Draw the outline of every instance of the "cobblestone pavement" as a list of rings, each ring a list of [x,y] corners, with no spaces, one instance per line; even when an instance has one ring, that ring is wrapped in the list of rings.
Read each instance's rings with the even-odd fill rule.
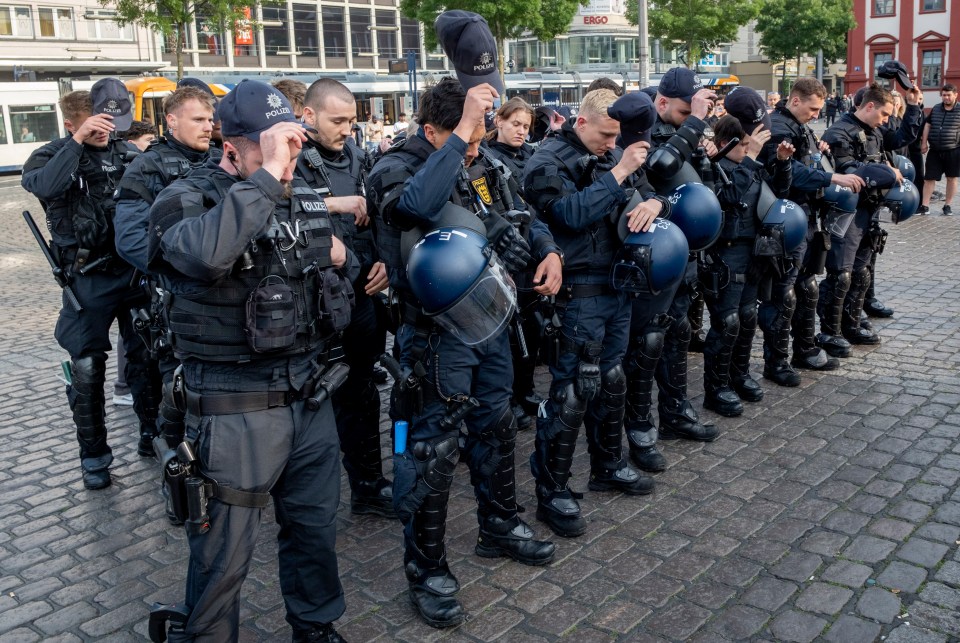
[[[960,219],[928,215],[893,227],[879,267],[879,293],[897,310],[894,318],[876,323],[884,342],[879,348],[859,349],[833,373],[804,373],[802,386],[790,390],[765,384],[766,398],[735,420],[705,414],[722,428],[721,438],[709,445],[668,442],[663,448],[672,466],[658,477],[656,495],[641,499],[591,491],[582,502],[590,528],[581,539],[558,539],[558,560],[543,569],[474,556],[475,506],[465,469],[459,468],[450,504],[448,551],[471,619],[456,630],[439,632],[420,623],[405,594],[398,525],[380,518],[352,518],[345,503],[340,507],[338,551],[348,608],[337,627],[348,640],[573,641],[720,641],[730,639],[919,642],[960,641],[960,375],[960,296],[958,292]],[[93,493],[82,488],[71,419],[57,374],[63,354],[52,338],[59,296],[19,214],[24,207],[40,210],[10,179],[0,179],[3,236],[0,240],[0,458],[0,641],[125,641],[145,638],[148,604],[181,599],[187,556],[183,531],[167,524],[158,496],[156,463],[137,457],[134,416],[128,408],[108,408],[114,485]],[[242,602],[243,641],[290,640],[277,580],[274,520],[267,510]],[[519,501],[534,508],[533,486],[525,459],[532,449],[533,433],[523,432],[517,448]],[[691,388],[698,406],[702,399],[700,355],[691,355]],[[588,464],[581,442],[571,484],[584,490]],[[549,531],[530,514],[530,522],[542,537]]]

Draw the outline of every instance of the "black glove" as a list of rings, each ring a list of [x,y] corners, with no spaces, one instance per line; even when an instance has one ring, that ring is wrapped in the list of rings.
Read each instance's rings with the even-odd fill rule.
[[[531,261],[530,248],[526,240],[522,237],[514,226],[503,217],[495,213],[491,213],[485,221],[487,238],[500,259],[508,271],[515,272],[524,270]]]
[[[576,395],[581,399],[588,402],[596,397],[599,392],[601,380],[600,368],[598,364],[593,364],[585,362],[579,364],[577,376],[574,382],[574,390]]]
[[[88,249],[96,249],[105,242],[108,228],[105,221],[101,221],[97,218],[79,214],[75,214],[72,219],[74,234],[80,247]]]

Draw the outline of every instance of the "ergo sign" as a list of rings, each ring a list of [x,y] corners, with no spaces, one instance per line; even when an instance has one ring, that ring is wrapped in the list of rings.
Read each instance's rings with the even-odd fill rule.
[[[588,25],[600,25],[608,23],[608,16],[584,16],[583,20],[583,24]]]

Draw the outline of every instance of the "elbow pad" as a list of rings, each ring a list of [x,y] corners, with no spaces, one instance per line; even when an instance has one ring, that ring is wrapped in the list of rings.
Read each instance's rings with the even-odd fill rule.
[[[668,142],[654,150],[648,156],[645,163],[645,170],[663,179],[668,179],[676,175],[684,165],[684,158],[679,150]]]

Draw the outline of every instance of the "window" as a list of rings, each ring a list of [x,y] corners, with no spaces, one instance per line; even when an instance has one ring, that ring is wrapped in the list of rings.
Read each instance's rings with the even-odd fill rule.
[[[126,40],[128,41],[133,39],[133,31],[131,25],[125,25],[121,27],[116,21],[108,19],[92,19],[88,17],[85,21],[87,25],[87,38],[94,40]]]
[[[396,12],[389,10],[376,10],[376,26],[395,30],[379,31],[376,32],[379,56],[383,58],[398,58],[396,22]]]
[[[75,39],[76,36],[74,26],[72,9],[66,8],[50,8],[40,7],[38,10],[40,25],[40,37],[45,38]]]
[[[418,67],[419,65],[419,53],[420,49],[419,38],[419,22],[406,18],[401,18],[401,39],[402,49],[401,54],[405,55],[409,51],[417,52],[418,56]]]
[[[204,53],[214,55],[225,55],[223,35],[220,31],[216,22],[202,15],[195,16],[195,22],[197,37],[197,49]]]
[[[33,24],[31,16],[31,11],[29,7],[0,6],[0,36],[33,37]]]
[[[351,8],[350,12],[351,30],[352,52],[354,56],[364,54],[368,55],[372,53],[372,45],[371,32],[369,28],[371,24],[369,9]]]
[[[7,139],[5,123],[4,116],[1,110],[0,113],[0,145],[7,145]]]
[[[263,15],[263,36],[267,55],[277,55],[281,52],[290,52],[288,29],[289,25],[288,14],[286,6],[272,6],[264,5],[262,9]]]
[[[885,62],[893,59],[893,52],[878,52],[873,54],[873,74],[870,74],[874,77],[876,76],[876,72],[883,64]],[[876,79],[878,83],[883,79]]]
[[[943,49],[931,49],[921,51],[921,88],[939,88],[942,83],[942,75]]]
[[[327,57],[334,57],[345,58],[346,54],[344,13],[344,9],[339,7],[322,6],[323,44],[325,52]]]
[[[10,112],[12,128],[13,143],[21,143],[47,142],[59,137],[59,128],[55,106],[51,104],[44,105],[10,106]]]
[[[293,9],[293,16],[295,45],[294,50],[298,51],[303,56],[315,58],[319,56],[317,11],[316,5],[300,5],[294,4]]]
[[[928,12],[932,12],[945,11],[945,0],[922,0],[922,5],[920,11],[921,13]]]
[[[886,16],[891,16],[895,15],[895,0],[873,0],[873,17]]]

